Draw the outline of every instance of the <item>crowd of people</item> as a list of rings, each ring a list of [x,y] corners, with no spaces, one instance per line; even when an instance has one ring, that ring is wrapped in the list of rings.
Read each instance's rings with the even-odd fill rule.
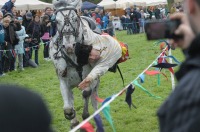
[[[0,41],[0,76],[4,76],[7,72],[15,70],[22,71],[24,70],[24,67],[26,67],[30,66],[35,68],[39,66],[38,53],[38,51],[40,47],[40,45],[44,45],[44,50],[43,52],[44,60],[48,61],[50,60],[49,55],[49,44],[51,37],[55,35],[56,31],[56,26],[55,22],[52,21],[53,11],[50,7],[45,8],[44,11],[44,15],[40,16],[34,13],[29,11],[25,12],[21,12],[20,14],[17,13],[17,9],[14,5],[14,4],[16,0],[10,0],[1,8],[0,15],[0,35],[2,41]],[[34,60],[31,59],[34,58]]]

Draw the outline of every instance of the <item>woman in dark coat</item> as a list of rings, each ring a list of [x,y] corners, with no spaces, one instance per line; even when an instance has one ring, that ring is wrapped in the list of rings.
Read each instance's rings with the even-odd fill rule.
[[[30,48],[34,50],[31,52],[31,58],[32,56],[32,52],[35,51],[35,62],[38,66],[39,65],[38,58],[38,54],[40,39],[41,30],[40,21],[40,17],[37,15],[35,15],[34,18],[35,19],[31,22],[29,28],[28,26],[26,30],[27,34],[31,35],[32,40],[31,43],[33,44],[30,46],[34,48]]]

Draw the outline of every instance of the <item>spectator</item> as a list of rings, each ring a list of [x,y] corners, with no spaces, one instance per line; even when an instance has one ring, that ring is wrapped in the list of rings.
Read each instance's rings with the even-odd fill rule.
[[[30,42],[32,41],[31,36],[27,36],[25,39],[24,44],[25,54],[24,52],[23,59],[23,66],[25,67],[29,67],[30,66],[34,68],[37,68],[38,66],[35,62],[31,60],[32,53],[31,50],[32,43]]]
[[[94,13],[92,13],[92,17],[91,17],[94,23],[95,22],[96,24],[96,14]]]
[[[84,16],[91,17],[91,16],[86,8],[85,10],[84,8],[83,15]]]
[[[32,55],[33,51],[35,55],[34,59],[35,57],[35,62],[38,66],[39,64],[38,57],[38,53],[39,49],[40,45],[39,47],[41,33],[40,18],[37,14],[36,16],[35,14],[33,22],[29,24],[31,25],[26,29],[28,35],[29,34],[30,34],[32,39],[31,43],[31,47],[33,47],[29,50],[31,50],[31,57],[32,59]]]
[[[131,7],[130,15],[130,19],[132,23],[132,32],[135,33],[137,32],[137,24],[136,26],[137,18],[137,12],[132,8]]]
[[[52,132],[51,125],[51,115],[45,103],[41,97],[37,94],[31,91],[27,90],[28,89],[20,86],[8,85],[0,85],[0,107],[1,105],[0,114],[0,131],[3,132]]]
[[[130,19],[130,17],[127,13],[125,21],[127,29],[127,34],[133,34],[132,25],[133,25]]]
[[[25,28],[25,30],[27,30],[29,27],[32,21],[32,17],[33,17],[31,12],[27,12],[24,18],[23,19],[23,23],[22,24]],[[26,32],[27,32],[28,31],[26,31]]]
[[[100,9],[98,7],[96,8],[95,9],[96,18],[100,18],[101,20]]]
[[[13,71],[15,68],[15,58],[14,54],[15,55],[14,47],[17,43],[18,45],[19,40],[15,32],[16,31],[22,30],[21,29],[21,25],[17,22],[11,21],[11,19],[10,15],[5,15],[3,21],[4,30],[5,34],[5,43],[4,41],[5,45],[6,55],[4,63],[3,61],[4,65],[4,72]]]
[[[177,46],[181,48],[184,52],[187,57],[181,65],[179,70],[176,74],[176,76],[178,83],[176,87],[163,104],[158,111],[158,115],[160,123],[160,128],[159,126],[161,132],[195,132],[200,130],[200,113],[199,115],[200,107],[200,80],[199,82],[200,74],[200,27],[199,23],[200,17],[200,0],[184,0],[184,13],[176,13],[171,15],[170,18],[175,20],[177,19],[181,20],[181,24],[175,32],[174,34],[184,36],[181,38],[172,40],[171,43],[173,46]]]
[[[50,32],[49,32],[51,37],[55,35],[57,30],[56,27],[55,15],[53,15],[53,11],[50,7],[46,7],[45,10],[45,14],[43,14],[49,16],[49,20],[51,23],[50,28]]]
[[[15,6],[13,6],[11,10],[11,12],[13,16],[13,17],[17,19],[17,10]]]
[[[109,16],[109,22],[107,28],[107,32],[110,36],[114,37],[112,36],[115,36],[115,32],[114,34],[115,30],[113,23],[113,17],[111,16]]]
[[[100,29],[102,29],[101,24],[101,19],[100,18],[96,18],[97,27]]]
[[[26,32],[24,26],[22,26],[22,21],[23,21],[22,17],[18,17],[18,20],[21,25],[21,29],[20,31],[16,31],[17,37],[18,35],[19,40],[18,44],[15,45],[16,56],[17,54],[16,58],[18,58],[18,64],[19,65],[15,64],[15,69],[17,69],[17,65],[19,67],[19,71],[23,71],[24,70],[23,65],[23,60],[24,48],[23,44],[24,46],[24,40],[26,36]]]
[[[42,40],[45,44],[44,45],[44,50],[43,52],[44,56],[44,60],[49,61],[50,60],[49,55],[49,48],[50,34],[50,30],[51,22],[49,20],[49,16],[45,15],[44,17],[43,15],[41,26],[41,34]]]
[[[4,48],[4,31],[2,22],[3,14],[0,10],[0,77],[4,76],[5,74],[3,72],[3,56],[4,50],[3,52]]]
[[[9,13],[13,13],[11,11],[13,7],[15,2],[17,1],[15,0],[9,0],[9,1],[5,3],[3,7],[1,9],[3,13],[4,14]]]
[[[161,19],[160,14],[161,16],[160,12],[161,13],[159,8],[158,7],[157,5],[155,11],[154,9],[155,18],[157,19]]]
[[[123,30],[126,30],[126,25],[125,21],[126,17],[125,15],[122,15],[120,19],[121,23],[123,27]]]
[[[140,33],[143,33],[144,31],[145,17],[144,11],[142,10],[139,12],[141,13],[140,26]]]
[[[107,12],[103,17],[103,29],[106,29],[109,21],[109,16]]]
[[[137,33],[141,32],[140,31],[140,22],[141,16],[140,9],[138,8],[136,8],[136,25]]]

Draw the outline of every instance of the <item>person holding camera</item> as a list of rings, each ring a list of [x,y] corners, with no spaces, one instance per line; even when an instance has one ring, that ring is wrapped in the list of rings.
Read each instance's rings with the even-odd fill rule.
[[[4,16],[3,23],[5,36],[5,40],[4,45],[5,45],[4,50],[6,50],[6,55],[4,59],[3,58],[4,68],[4,72],[13,71],[15,68],[15,56],[16,58],[15,53],[14,47],[17,43],[18,45],[19,40],[18,36],[17,36],[15,31],[17,31],[21,30],[21,26],[19,22],[16,20],[12,20],[14,19],[12,15],[13,14],[7,13]]]
[[[186,14],[182,13],[176,13],[170,16],[171,19],[174,20],[178,19],[182,21],[180,25],[175,32],[176,35],[181,35],[183,38],[175,39],[171,39],[171,44],[174,46],[180,47],[186,55],[186,59],[184,61],[181,65],[179,70],[176,74],[176,76],[178,83],[174,91],[170,94],[168,98],[162,105],[158,111],[158,115],[160,123],[160,131],[163,132],[195,132],[200,130],[200,112],[199,114],[200,108],[200,80],[199,82],[200,74],[200,27],[199,23],[200,19],[200,0],[184,0],[184,10]]]

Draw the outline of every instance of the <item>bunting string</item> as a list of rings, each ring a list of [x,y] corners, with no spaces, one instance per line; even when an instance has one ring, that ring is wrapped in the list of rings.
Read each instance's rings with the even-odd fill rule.
[[[144,74],[151,66],[155,64],[155,60],[156,62],[160,56],[168,49],[168,46],[166,46],[157,58],[154,60],[153,61],[145,70],[144,69],[142,73],[141,73],[132,81],[119,92],[118,93],[111,96],[107,102],[106,102],[97,110],[90,116],[86,119],[84,120],[78,125],[71,130],[69,131],[71,132],[75,132],[79,129],[82,127],[80,126],[82,126],[90,120],[92,119],[98,114],[112,102],[126,90],[127,90],[130,85],[131,84],[139,79],[141,74]],[[159,98],[161,97],[154,96],[154,97]]]
[[[10,51],[12,53],[14,51],[19,51],[16,49],[10,49],[8,50],[0,50],[0,52],[4,52],[4,53],[8,51]],[[42,42],[38,44],[41,45],[47,44],[48,45],[50,41],[46,41],[48,42]],[[29,49],[38,47],[38,45],[34,46],[24,48],[24,51],[26,48],[30,48]]]

